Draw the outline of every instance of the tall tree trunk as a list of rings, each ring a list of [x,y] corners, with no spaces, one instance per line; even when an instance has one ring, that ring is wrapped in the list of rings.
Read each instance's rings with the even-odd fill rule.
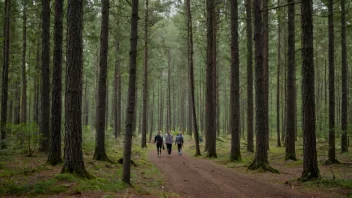
[[[253,48],[252,39],[253,39],[252,32],[252,15],[251,0],[246,0],[246,20],[247,42],[247,150],[251,152],[255,151],[254,150],[253,136],[253,65],[252,61],[253,57],[252,46]]]
[[[277,147],[281,147],[280,134],[280,87],[281,63],[281,17],[279,9],[278,12],[278,37],[277,54],[278,54],[277,59],[277,87],[276,104],[277,116],[276,114],[277,122]],[[277,4],[280,6],[280,0],[278,0]]]
[[[37,72],[39,71],[40,65],[40,39],[37,40],[36,64],[35,70],[36,72],[34,79],[34,113],[33,117],[34,121],[38,126],[39,124],[39,95],[40,85],[38,76]]]
[[[84,114],[83,112],[84,119],[83,124],[84,122],[84,126],[88,126],[89,122],[89,103],[88,86],[88,81],[87,76],[85,76],[85,80],[84,85],[85,86],[84,91]]]
[[[48,151],[49,147],[49,141],[50,128],[49,124],[50,110],[50,73],[49,69],[50,61],[50,0],[42,0],[42,58],[42,64],[41,62],[42,67],[41,96],[41,121],[40,130],[41,134],[40,145],[39,150],[44,152]]]
[[[239,129],[240,121],[240,95],[239,91],[240,87],[239,70],[239,59],[238,24],[238,1],[230,1],[231,7],[231,80],[230,89],[231,87],[230,96],[230,100],[231,106],[230,104],[231,118],[230,116],[231,122],[231,144],[230,161],[241,161],[240,142],[240,127]]]
[[[265,117],[264,116],[265,121],[265,125],[263,125],[265,129],[266,147],[268,150],[269,148],[269,112],[268,114],[269,108],[269,17],[268,0],[263,0],[263,42],[264,40],[263,47],[263,61],[264,69],[263,73],[264,77],[264,101]]]
[[[27,88],[26,69],[26,60],[27,40],[27,9],[26,0],[24,0],[23,3],[23,38],[22,45],[23,43],[22,52],[22,90],[21,117],[21,123],[26,123],[27,119]]]
[[[256,138],[256,150],[255,157],[249,168],[253,170],[261,168],[266,171],[266,170],[274,172],[278,172],[269,166],[267,146],[266,131],[266,127],[265,91],[266,93],[264,77],[265,78],[264,72],[263,45],[264,45],[263,34],[262,28],[263,28],[261,9],[262,0],[253,1],[254,25],[255,54],[255,74],[256,96],[255,98],[256,102]]]
[[[48,163],[52,165],[56,165],[62,162],[61,151],[61,123],[62,101],[62,53],[63,31],[63,0],[56,0],[55,3],[54,41],[53,69],[52,82],[52,113],[50,142],[50,146],[48,159]]]
[[[8,93],[8,87],[9,55],[9,42],[10,42],[9,38],[10,30],[9,32],[10,20],[10,0],[5,0],[4,13],[5,13],[4,20],[4,33],[3,58],[2,79],[2,85],[1,106],[1,120],[0,124],[1,132],[1,149],[3,149],[7,148],[6,142],[7,136],[6,131],[7,115]]]
[[[346,34],[346,21],[345,17],[346,13],[345,6],[345,0],[340,0],[341,6],[341,37],[342,67],[342,94],[341,115],[341,127],[342,131],[341,144],[341,152],[347,152],[348,150],[347,125],[348,123],[347,121],[348,117],[347,113],[348,89],[347,84],[348,76],[347,55]]]
[[[133,118],[135,115],[135,105],[136,99],[135,95],[136,89],[136,70],[137,48],[137,43],[138,35],[137,37],[138,29],[138,0],[132,0],[131,35],[130,58],[129,82],[128,99],[128,105],[126,113],[127,113],[126,124],[126,131],[124,148],[123,159],[123,182],[130,184],[130,170],[131,158],[132,136],[132,126]]]
[[[286,136],[286,151],[285,160],[296,160],[295,143],[295,127],[294,127],[296,119],[295,103],[296,97],[295,93],[296,85],[296,81],[295,48],[295,7],[294,0],[289,0],[288,13],[288,61],[287,80],[288,78],[287,87],[287,113]]]
[[[329,64],[329,140],[328,159],[327,164],[335,163],[337,162],[336,158],[335,149],[335,78],[334,57],[334,33],[333,4],[333,0],[329,0],[328,3],[328,22],[329,46],[328,50]]]
[[[118,38],[116,39],[115,56],[115,64],[114,83],[114,90],[113,105],[114,125],[114,135],[116,140],[120,134],[121,128],[121,87],[120,83],[121,79],[120,72],[120,62],[118,54],[119,54],[119,43],[120,45]]]
[[[62,173],[71,173],[79,175],[79,176],[89,178],[90,174],[85,169],[82,150],[82,123],[81,125],[82,84],[83,51],[82,28],[83,30],[83,1],[79,0],[68,0],[67,17],[67,61],[66,74],[65,107],[65,135],[64,158],[64,165],[62,169]]]
[[[192,119],[193,121],[192,117],[193,113],[192,110],[193,108],[191,96],[191,86],[189,86],[188,93],[188,120],[187,124],[188,122],[187,129],[188,135],[192,137],[192,132],[193,126]],[[190,81],[190,74],[189,76],[189,83]]]
[[[191,0],[187,0],[186,2],[187,20],[187,30],[188,28],[187,34],[188,54],[188,59],[189,73],[190,79],[189,77],[190,82],[191,100],[192,107],[191,111],[192,111],[193,124],[195,132],[194,136],[196,148],[196,152],[195,155],[197,156],[201,155],[199,144],[199,137],[197,121],[195,103],[195,98],[194,77],[194,65],[193,58],[194,50],[193,52],[194,47],[193,42],[193,34],[192,15],[190,1]]]
[[[158,120],[157,118],[158,122],[158,131],[161,131],[161,98],[160,83],[158,86],[158,110],[157,115],[158,113]]]
[[[316,143],[315,124],[315,111],[314,88],[314,73],[313,50],[313,22],[312,18],[313,10],[313,5],[312,0],[306,0],[301,2],[301,18],[302,40],[302,50],[301,48],[302,56],[302,98],[303,120],[303,172],[301,178],[307,180],[313,179],[319,177],[319,171],[317,159]]]
[[[172,50],[168,49],[168,80],[167,99],[167,127],[167,131],[171,130],[171,51]]]
[[[144,78],[143,97],[143,105],[142,132],[141,148],[147,147],[146,141],[147,137],[147,116],[148,96],[148,63],[149,59],[148,52],[148,37],[149,39],[148,32],[148,20],[149,4],[149,0],[146,0],[145,3],[146,8],[145,13],[144,41]]]
[[[154,114],[155,102],[155,98],[154,87],[153,89],[153,94],[152,99],[153,97],[152,102],[152,107],[150,109],[150,130],[149,139],[149,143],[151,143],[153,130],[154,119],[153,115],[154,116],[153,112]]]
[[[206,0],[207,16],[207,56],[206,85],[207,89],[206,94],[206,130],[207,152],[207,157],[213,158],[213,157],[217,158],[216,149],[216,118],[215,114],[216,106],[216,102],[214,96],[215,89],[214,84],[214,79],[216,78],[214,74],[215,69],[214,56],[214,38],[215,40],[214,31],[215,4],[214,0]]]
[[[215,125],[214,127],[215,135],[215,139],[218,134],[217,127],[217,120],[218,122],[217,115],[217,108],[218,104],[217,97],[217,56],[217,36],[218,22],[217,17],[218,19],[217,5],[216,0],[214,0],[213,13],[213,18],[212,16],[213,24],[213,37],[212,42],[213,42],[212,46],[213,53],[212,51],[213,63],[213,87],[214,107],[214,114],[213,114],[215,121],[214,120]]]
[[[133,117],[132,128],[133,135],[136,135],[137,121],[138,112],[137,111],[138,95],[137,86],[136,84],[135,98],[135,102],[134,106],[135,104],[134,110],[135,108],[135,116]]]
[[[181,92],[182,92],[181,95],[181,103],[180,101],[181,105],[181,131],[184,132],[186,127],[185,126],[185,102],[184,102],[186,98],[185,96],[185,92],[183,87],[182,85]]]
[[[98,96],[96,112],[96,139],[95,150],[94,154],[93,159],[98,160],[106,161],[110,161],[106,155],[105,140],[105,132],[106,114],[106,109],[108,108],[107,103],[107,68],[108,60],[107,62],[108,54],[108,41],[109,19],[109,0],[102,0],[102,15],[100,43],[100,66],[99,79]]]

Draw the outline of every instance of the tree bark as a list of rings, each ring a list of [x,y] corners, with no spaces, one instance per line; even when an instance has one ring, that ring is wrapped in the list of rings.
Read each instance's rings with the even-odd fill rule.
[[[240,96],[239,89],[240,85],[239,72],[239,59],[238,24],[238,1],[230,1],[231,9],[231,83],[230,100],[231,106],[230,104],[231,118],[230,116],[231,122],[231,144],[230,161],[241,161],[240,142],[240,130],[239,126],[240,124]]]
[[[51,126],[50,145],[49,154],[47,162],[52,165],[56,165],[62,162],[61,151],[61,123],[62,101],[62,54],[63,32],[63,0],[55,0],[55,11],[54,34],[54,45],[53,64],[52,87],[52,115]]]
[[[333,4],[333,0],[329,0],[328,3],[328,23],[329,45],[328,51],[329,65],[329,143],[328,156],[328,160],[326,164],[336,163],[337,162],[336,158],[335,149],[335,78],[334,57],[334,33]]]
[[[107,82],[108,46],[108,41],[109,19],[109,0],[102,0],[102,15],[100,43],[100,66],[98,90],[98,97],[96,111],[96,139],[95,150],[94,154],[93,159],[97,160],[106,161],[110,161],[106,155],[105,140],[105,134],[106,112],[107,107],[108,109],[107,102]]]
[[[143,98],[143,107],[142,130],[142,134],[141,147],[143,148],[147,147],[146,141],[147,137],[147,118],[148,94],[148,63],[149,59],[148,50],[148,37],[149,39],[148,30],[148,20],[149,4],[149,0],[146,0],[145,3],[146,8],[145,13],[144,41],[144,79]]]
[[[345,0],[340,0],[341,6],[341,44],[342,72],[342,93],[341,114],[341,127],[342,131],[341,144],[341,152],[347,152],[348,150],[348,145],[347,128],[348,120],[347,122],[348,117],[347,113],[348,107],[347,109],[348,93],[348,89],[347,85],[348,75],[347,55],[346,34],[346,21],[345,17],[346,13],[345,6]]]
[[[40,85],[38,75],[36,72],[34,79],[34,112],[33,119],[36,124],[39,125],[39,93]],[[40,67],[40,39],[37,39],[37,41],[36,64],[35,70],[37,73]]]
[[[307,180],[314,179],[319,177],[319,171],[317,159],[315,125],[316,118],[315,113],[314,85],[314,73],[313,50],[313,21],[312,17],[313,9],[313,5],[312,0],[306,0],[301,2],[301,18],[302,40],[302,47],[301,51],[302,55],[302,99],[303,121],[303,172],[301,177],[303,180]]]
[[[8,84],[9,62],[9,45],[10,41],[9,38],[10,30],[9,32],[10,20],[10,4],[11,0],[5,0],[4,13],[5,13],[4,20],[4,33],[3,58],[2,79],[2,85],[1,106],[1,120],[0,124],[1,132],[1,146],[0,148],[3,149],[7,148],[6,140],[7,138],[6,130],[7,116],[8,93]]]
[[[264,107],[265,111],[265,115],[264,120],[265,118],[265,126],[264,124],[265,129],[266,147],[269,151],[269,112],[268,114],[269,108],[269,17],[268,0],[262,0],[263,2],[263,42],[264,40],[263,47],[263,63],[264,69],[263,73],[264,77],[264,101],[265,103],[263,107]]]
[[[27,119],[27,88],[26,69],[26,60],[27,40],[27,9],[26,0],[24,0],[23,3],[23,38],[22,45],[23,43],[22,52],[22,90],[21,117],[21,123],[26,123]]]
[[[286,136],[286,150],[285,160],[296,160],[295,141],[295,123],[296,117],[295,104],[296,96],[295,92],[296,86],[296,81],[295,48],[295,13],[294,0],[289,0],[288,13],[288,61],[287,80],[288,78],[287,87],[287,113]]]
[[[214,60],[214,30],[215,4],[214,0],[206,0],[207,16],[207,56],[206,85],[207,89],[206,94],[206,130],[207,152],[207,157],[212,158],[217,158],[216,149],[216,118],[215,114],[216,106],[216,102],[214,96],[215,89],[214,88],[214,79],[216,78],[214,75],[214,70],[215,65]]]
[[[192,110],[192,115],[195,133],[194,136],[196,148],[195,156],[197,156],[201,155],[199,144],[199,136],[198,129],[196,112],[195,103],[195,98],[194,77],[194,65],[193,58],[194,50],[193,52],[194,47],[193,42],[193,34],[192,15],[190,1],[191,0],[187,0],[186,2],[187,16],[187,25],[188,29],[187,34],[188,40],[188,61],[190,81],[191,98]]]
[[[279,9],[278,12],[278,37],[277,54],[278,52],[277,61],[277,87],[276,104],[277,116],[276,114],[277,120],[277,147],[281,147],[280,134],[281,133],[280,128],[280,87],[281,63],[281,17]],[[280,6],[280,0],[278,0],[277,4]]]
[[[152,107],[150,109],[150,130],[149,139],[149,143],[151,143],[153,130],[154,120],[154,116],[153,118],[154,114],[153,115],[154,111],[155,103],[155,98],[154,87],[153,89],[153,94]]]
[[[68,0],[67,17],[67,58],[65,96],[65,135],[64,158],[64,165],[62,169],[62,173],[71,173],[76,174],[82,177],[89,178],[92,176],[85,170],[82,149],[82,126],[81,122],[82,86],[83,50],[82,32],[83,26],[83,1],[79,0]]]
[[[50,110],[50,73],[49,69],[50,63],[50,0],[42,0],[42,58],[42,64],[41,62],[42,67],[41,96],[41,121],[40,130],[41,134],[40,145],[39,150],[44,152],[48,151],[49,147],[49,140],[50,128],[49,124]]]
[[[137,43],[138,35],[137,37],[138,29],[138,0],[132,0],[131,33],[130,60],[129,81],[128,100],[126,123],[126,129],[124,149],[123,158],[123,170],[122,174],[123,178],[122,179],[124,183],[130,184],[130,170],[131,158],[132,136],[132,126],[133,118],[135,115],[135,105],[136,99],[135,95],[136,89],[136,70],[137,48]]]
[[[118,38],[116,39],[115,56],[115,63],[114,82],[114,92],[113,105],[114,125],[114,135],[116,140],[120,134],[121,128],[121,87],[120,82],[121,84],[120,67],[120,60],[118,55],[119,53],[119,46],[120,44]]]
[[[84,108],[83,113],[84,119],[83,124],[84,122],[84,126],[88,126],[89,124],[89,104],[88,87],[88,80],[86,75],[84,85],[85,86],[84,91]]]
[[[255,74],[256,96],[255,98],[256,102],[256,149],[255,157],[251,165],[247,168],[253,170],[261,168],[265,171],[268,170],[268,171],[277,172],[277,171],[269,166],[267,146],[266,131],[266,127],[265,91],[266,93],[265,86],[264,63],[263,55],[264,43],[263,34],[265,33],[262,31],[263,25],[261,9],[262,0],[253,1],[254,25],[255,54]]]
[[[253,64],[252,62],[253,56],[252,47],[253,49],[252,38],[253,40],[252,31],[252,15],[251,0],[246,0],[246,21],[247,43],[247,149],[250,153],[254,151],[253,134]]]
[[[171,51],[172,50],[168,49],[168,79],[167,84],[168,82],[167,95],[167,113],[166,117],[167,117],[166,121],[167,121],[166,125],[167,125],[166,129],[167,131],[171,130]]]

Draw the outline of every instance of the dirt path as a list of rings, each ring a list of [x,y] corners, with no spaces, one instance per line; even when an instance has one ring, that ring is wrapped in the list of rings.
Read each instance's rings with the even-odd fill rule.
[[[164,175],[166,179],[165,187],[168,191],[176,193],[182,197],[235,197],[239,198],[246,197],[291,197],[316,197],[316,195],[309,194],[300,192],[282,184],[278,185],[269,184],[267,182],[254,179],[240,173],[236,173],[234,169],[223,167],[208,160],[191,157],[184,153],[182,156],[178,156],[174,145],[172,154],[168,156],[165,149],[160,157],[157,156],[156,151],[149,152],[149,160],[159,168]]]

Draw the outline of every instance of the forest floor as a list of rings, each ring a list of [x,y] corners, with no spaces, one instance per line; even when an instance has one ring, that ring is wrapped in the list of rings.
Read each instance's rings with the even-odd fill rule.
[[[93,160],[95,136],[95,132],[86,127],[83,133],[83,141],[82,146],[86,170],[96,178],[92,179],[83,179],[71,174],[60,174],[62,165],[52,166],[46,164],[47,154],[39,152],[35,149],[34,156],[28,157],[28,145],[20,145],[15,135],[9,135],[9,149],[0,150],[0,197],[138,197],[151,198],[158,197],[345,197],[352,196],[352,152],[343,155],[337,151],[337,158],[343,164],[328,166],[322,166],[327,157],[327,141],[317,142],[319,166],[322,179],[312,182],[301,183],[297,181],[302,171],[302,145],[297,141],[297,153],[298,161],[284,161],[285,147],[276,148],[274,140],[270,143],[269,159],[270,165],[279,170],[280,174],[246,170],[248,165],[254,157],[254,153],[247,152],[245,141],[241,141],[242,163],[229,162],[230,136],[220,137],[217,142],[217,150],[218,158],[214,159],[205,158],[205,153],[200,157],[193,157],[194,149],[194,141],[189,141],[189,137],[185,135],[186,142],[183,155],[178,157],[175,145],[172,156],[167,156],[164,150],[162,157],[157,157],[155,145],[149,143],[147,149],[141,149],[140,144],[140,138],[133,138],[132,159],[138,165],[131,168],[131,182],[133,187],[127,186],[121,181],[122,165],[115,162],[122,157],[123,149],[122,137],[115,141],[111,131],[106,132],[106,149],[108,157],[116,163],[105,162]],[[201,150],[204,151],[204,145],[201,145]]]
[[[345,164],[335,165],[333,168],[329,167],[320,167],[322,175],[322,179],[318,181],[303,184],[297,181],[302,171],[301,164],[302,161],[285,161],[281,159],[272,159],[280,157],[276,152],[278,151],[282,152],[281,148],[272,148],[270,158],[272,161],[271,165],[279,170],[281,174],[265,173],[258,171],[247,171],[247,161],[253,157],[252,153],[243,153],[243,161],[239,163],[228,162],[228,143],[225,137],[222,141],[217,141],[219,158],[210,160],[203,157],[193,157],[191,153],[194,153],[193,146],[193,141],[189,141],[185,142],[184,155],[178,156],[176,146],[173,146],[173,151],[171,155],[167,155],[166,149],[159,158],[154,150],[149,153],[149,158],[161,171],[165,178],[165,184],[164,188],[168,191],[176,193],[181,197],[342,197],[351,196],[351,179],[331,181],[326,179],[329,169],[335,169],[335,175],[342,176],[338,173],[345,173],[344,177],[352,177],[352,175],[346,168],[350,171],[352,167]],[[349,160],[348,157],[343,160]]]

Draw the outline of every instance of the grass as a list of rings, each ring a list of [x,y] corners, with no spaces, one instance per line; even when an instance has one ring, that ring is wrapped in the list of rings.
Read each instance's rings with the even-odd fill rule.
[[[5,150],[0,150],[0,196],[43,196],[45,197],[56,194],[60,194],[66,196],[77,193],[82,193],[82,196],[88,192],[100,197],[115,197],[119,194],[132,195],[138,196],[145,195],[151,195],[161,197],[169,197],[170,193],[159,189],[164,183],[163,176],[155,166],[148,161],[147,156],[149,149],[144,149],[140,148],[140,139],[136,138],[133,140],[132,155],[132,159],[138,166],[136,167],[132,166],[131,171],[131,181],[133,188],[125,184],[121,181],[122,171],[122,165],[116,162],[122,157],[123,147],[122,139],[115,140],[111,132],[107,131],[106,142],[107,156],[115,163],[97,161],[93,160],[95,141],[95,133],[88,128],[84,128],[82,146],[86,170],[96,178],[92,179],[83,179],[72,174],[60,174],[62,164],[57,166],[52,166],[45,164],[46,158],[46,154],[35,152],[35,157],[26,157],[27,153],[16,145]]]

